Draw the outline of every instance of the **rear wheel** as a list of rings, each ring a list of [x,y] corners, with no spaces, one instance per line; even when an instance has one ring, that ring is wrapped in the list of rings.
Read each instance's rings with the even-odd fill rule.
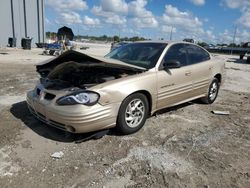
[[[144,126],[142,125],[144,125],[149,112],[149,105],[146,96],[140,93],[136,93],[129,96],[123,101],[119,110],[119,112],[117,120],[117,127],[119,131],[123,134],[130,134],[136,132]]]
[[[207,104],[212,104],[216,99],[218,94],[219,88],[219,83],[217,78],[213,78],[213,79],[209,87],[207,95],[205,97],[201,98],[202,102],[206,103]]]

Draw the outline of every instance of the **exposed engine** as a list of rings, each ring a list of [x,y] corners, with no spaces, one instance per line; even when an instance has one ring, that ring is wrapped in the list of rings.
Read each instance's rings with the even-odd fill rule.
[[[53,89],[58,90],[66,88],[74,87],[78,87],[84,89],[94,86],[98,84],[117,79],[128,76],[139,72],[137,71],[115,67],[108,66],[104,63],[92,63],[88,62],[80,63],[69,61],[71,62],[66,62],[58,65],[50,71],[46,70],[48,72],[50,72],[46,75],[41,74],[45,78],[41,78],[40,81],[46,89]],[[39,71],[42,73],[42,70]]]

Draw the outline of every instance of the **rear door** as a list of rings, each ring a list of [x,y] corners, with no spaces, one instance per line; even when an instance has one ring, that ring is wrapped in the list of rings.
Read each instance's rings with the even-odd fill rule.
[[[191,68],[190,66],[186,66],[187,64],[187,54],[185,46],[185,44],[175,44],[171,46],[170,46],[163,59],[162,65],[166,61],[167,62],[172,60],[176,60],[181,63],[181,67],[180,68],[176,68],[164,70],[163,65],[159,66],[159,71],[157,71],[157,108],[159,109],[179,103],[191,97],[192,95],[192,73]]]
[[[206,93],[210,83],[212,74],[213,64],[211,60],[210,62],[210,57],[209,53],[200,47],[192,44],[186,44],[187,54],[188,59],[187,64],[187,66],[191,68],[192,73],[193,85],[193,96],[196,96],[201,95]]]

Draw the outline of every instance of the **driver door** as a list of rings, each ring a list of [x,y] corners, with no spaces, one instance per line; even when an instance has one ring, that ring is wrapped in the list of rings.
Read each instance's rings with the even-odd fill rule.
[[[162,64],[159,69],[157,73],[157,109],[161,109],[162,108],[180,103],[192,97],[192,72],[190,66],[186,66],[187,64],[187,54],[185,46],[185,44],[174,44],[169,48],[164,57]],[[178,68],[174,68],[166,69],[163,64],[166,63],[166,64],[170,61],[179,61],[182,67]]]

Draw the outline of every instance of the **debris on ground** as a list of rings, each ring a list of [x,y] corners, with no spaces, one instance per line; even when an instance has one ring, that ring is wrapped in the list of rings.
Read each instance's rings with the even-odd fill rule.
[[[223,111],[213,110],[212,113],[218,115],[230,115],[230,112],[228,111]]]
[[[64,153],[61,151],[57,152],[56,152],[51,155],[52,159],[53,158],[59,159],[63,157]]]

